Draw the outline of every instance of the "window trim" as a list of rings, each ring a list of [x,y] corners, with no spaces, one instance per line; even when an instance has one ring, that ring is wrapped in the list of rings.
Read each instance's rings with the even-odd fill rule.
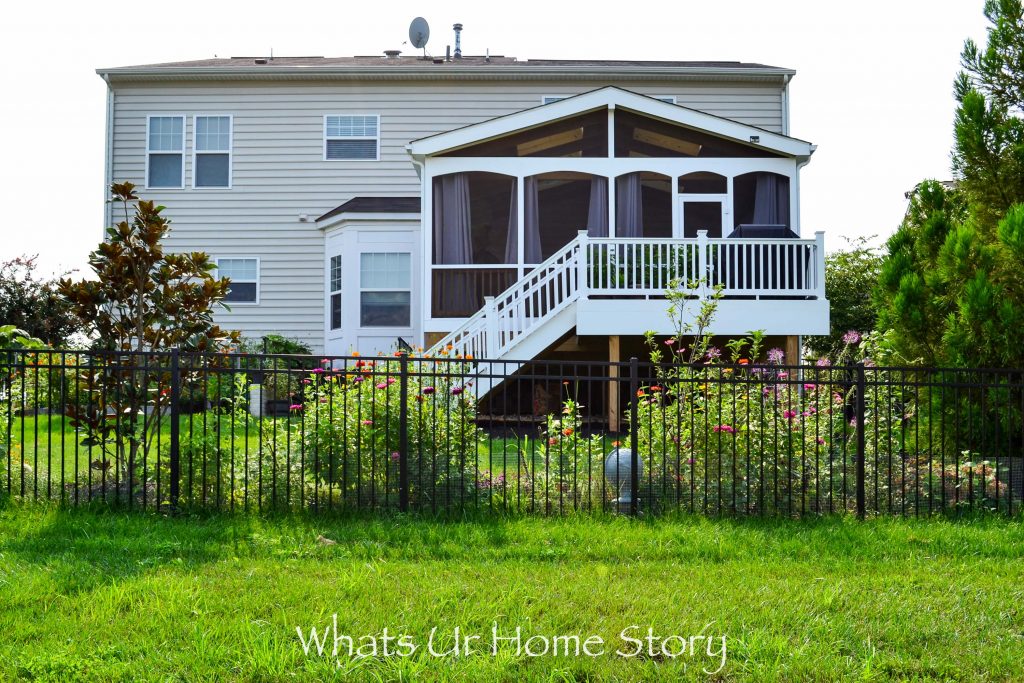
[[[183,113],[156,113],[146,115],[144,185],[147,190],[182,190],[186,188],[185,179],[185,162],[187,143],[187,116]],[[165,150],[150,150],[150,141],[151,122],[153,118],[179,118],[182,122],[181,149],[177,152],[172,152]],[[155,187],[150,185],[150,159],[152,154],[162,154],[166,155],[175,154],[181,154],[181,177],[179,186],[169,186]]]
[[[376,250],[370,251],[359,251],[358,289],[359,297],[358,320],[360,329],[371,329],[375,330],[386,329],[415,329],[415,322],[413,312],[414,297],[412,295],[414,281],[413,276],[414,265],[413,258],[413,253],[411,249],[403,250]],[[404,254],[409,256],[409,286],[401,288],[375,287],[364,287],[362,281],[363,270],[362,265],[363,256],[370,254]],[[390,293],[392,292],[409,293],[409,325],[363,325],[363,293]]]
[[[233,139],[234,127],[232,114],[214,113],[192,114],[192,143],[191,166],[192,171],[191,184],[191,190],[208,191],[219,191],[233,189]],[[197,172],[197,156],[201,154],[225,154],[224,150],[197,150],[196,140],[197,118],[227,118],[229,123],[228,138],[229,145],[226,151],[228,158],[228,184],[224,186],[196,186]]]
[[[553,104],[554,103],[571,97],[571,95],[553,94],[547,95],[541,95],[541,105]]]
[[[219,272],[220,270],[220,262],[223,260],[254,260],[256,263],[256,277],[255,281],[256,287],[256,296],[255,301],[230,301],[224,300],[223,303],[231,307],[240,306],[255,306],[260,304],[261,298],[261,282],[262,278],[261,263],[261,258],[256,256],[248,255],[224,255],[213,257],[217,267],[215,274],[218,278],[222,277]]]
[[[337,162],[375,162],[381,160],[381,118],[380,114],[363,113],[339,113],[325,114],[323,117],[323,146],[322,155],[324,161]],[[328,136],[327,132],[328,128],[328,117],[352,117],[358,116],[367,117],[372,117],[376,119],[377,136],[367,136]],[[375,157],[371,159],[332,159],[328,157],[328,140],[375,140],[376,144]]]

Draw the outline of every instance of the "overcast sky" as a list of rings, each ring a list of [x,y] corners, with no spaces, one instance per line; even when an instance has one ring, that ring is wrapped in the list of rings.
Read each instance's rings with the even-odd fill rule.
[[[4,95],[0,111],[6,163],[0,164],[0,260],[38,252],[43,269],[85,268],[87,255],[102,235],[103,165],[105,87],[95,68],[237,55],[346,55],[378,54],[389,48],[405,49],[409,20],[420,14],[431,24],[430,51],[443,54],[454,22],[464,23],[463,52],[533,58],[740,60],[793,68],[798,72],[791,86],[791,134],[819,145],[802,176],[802,223],[805,234],[823,228],[830,248],[842,245],[842,236],[888,236],[898,224],[905,206],[904,193],[925,177],[948,178],[953,110],[952,86],[963,41],[969,36],[984,42],[983,0],[862,0],[856,3],[744,0],[627,4],[523,1],[508,3],[472,1],[359,3],[251,0],[247,2],[48,2],[6,3],[0,25],[0,74]]]

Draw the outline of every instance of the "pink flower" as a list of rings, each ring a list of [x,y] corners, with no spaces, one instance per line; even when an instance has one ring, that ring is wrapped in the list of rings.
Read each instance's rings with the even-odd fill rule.
[[[321,365],[326,366],[330,365],[331,361],[328,359],[324,359],[322,360],[321,361]]]
[[[391,453],[391,460],[394,461],[398,461],[400,458],[400,453],[396,451]]]
[[[452,387],[451,392],[452,396],[457,396],[463,393],[463,388],[459,386]]]
[[[373,425],[373,420],[367,419],[361,421],[362,426],[369,426]]]
[[[288,408],[292,411],[300,411],[304,409],[304,406],[301,404],[293,404]]]
[[[808,391],[812,391],[816,390],[817,387],[818,386],[812,383],[805,383],[803,386],[804,389]]]
[[[694,464],[694,459],[692,458],[688,458],[685,464],[692,465]]]
[[[827,367],[831,366],[831,360],[823,357],[818,359],[815,364],[819,367]]]
[[[311,380],[309,379],[302,379],[301,382],[303,384],[307,384],[307,385],[311,383]]]
[[[665,340],[664,344],[670,346],[671,346],[675,344],[675,339],[670,338],[670,339]]]
[[[844,343],[849,345],[856,344],[862,339],[860,333],[854,330],[850,330],[846,333],[845,333],[842,339]]]
[[[386,382],[381,382],[375,385],[376,389],[383,390],[381,389],[386,389],[388,385]]]
[[[356,383],[360,383],[364,381],[364,378],[361,376],[356,376],[353,381]]]
[[[781,364],[784,359],[784,353],[782,349],[777,347],[770,349],[767,353],[767,358],[770,363],[774,363]]]
[[[780,378],[788,378],[789,374],[790,373],[782,371],[777,373],[777,377]]]
[[[426,395],[434,394],[435,390],[436,389],[432,386],[427,386],[422,389],[422,393]]]
[[[387,385],[390,385],[396,382],[395,378],[389,377],[387,380]]]
[[[825,443],[826,443],[824,438],[819,437],[816,439],[816,443],[819,445],[825,445]]]
[[[319,368],[314,368],[312,371],[313,373],[320,374],[325,372],[325,369],[321,367],[317,367]]]
[[[787,410],[783,412],[782,417],[786,419],[793,419],[797,416],[797,412],[794,410]]]
[[[736,429],[730,425],[726,424],[721,424],[713,427],[713,432],[721,432],[728,433],[732,434],[736,432]]]

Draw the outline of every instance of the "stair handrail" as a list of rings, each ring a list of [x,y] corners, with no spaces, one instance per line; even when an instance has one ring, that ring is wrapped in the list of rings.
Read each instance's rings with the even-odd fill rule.
[[[475,347],[484,350],[501,351],[496,346],[487,344],[487,319],[489,315],[496,318],[502,309],[506,308],[536,290],[539,285],[539,279],[562,268],[568,268],[576,265],[570,262],[573,252],[582,253],[586,233],[582,231],[579,235],[492,299],[460,325],[428,349],[427,354],[435,355],[451,346],[456,355],[464,356],[468,354],[468,349]],[[574,296],[579,290],[578,282],[570,296]],[[479,355],[498,355],[493,352]],[[553,314],[550,310],[544,319]]]

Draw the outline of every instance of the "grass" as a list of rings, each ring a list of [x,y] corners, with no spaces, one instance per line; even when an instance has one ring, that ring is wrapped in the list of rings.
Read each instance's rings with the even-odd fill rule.
[[[713,679],[770,681],[833,680],[1020,680],[1024,649],[1024,526],[1018,521],[993,518],[954,521],[836,518],[801,521],[688,519],[641,521],[609,518],[436,520],[392,517],[379,519],[212,517],[175,518],[9,505],[0,511],[0,679],[129,681],[140,680],[708,680],[701,668],[718,666],[707,656],[619,658],[620,630],[634,624],[662,635],[726,635],[726,665]],[[597,657],[518,656],[506,646],[491,654],[435,658],[424,652],[430,628],[488,636],[495,620],[506,636],[520,625],[525,635],[599,635],[608,642],[608,653]],[[407,633],[421,646],[412,657],[335,658],[303,653],[295,628],[326,627],[336,612],[340,631],[354,636]]]

